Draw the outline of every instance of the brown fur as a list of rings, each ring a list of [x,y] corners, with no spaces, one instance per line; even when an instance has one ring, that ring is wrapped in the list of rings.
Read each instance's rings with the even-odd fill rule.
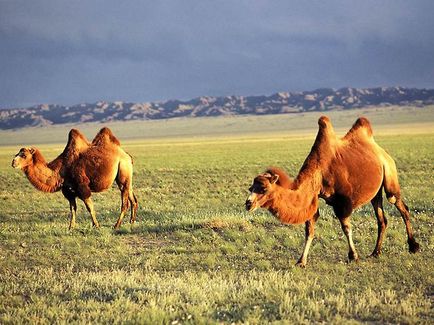
[[[102,128],[91,143],[86,138],[80,131],[73,129],[69,132],[67,145],[61,154],[54,160],[47,164],[44,158],[37,148],[22,148],[11,163],[13,167],[22,169],[31,183],[38,189],[45,192],[53,192],[61,190],[70,203],[71,218],[70,223],[70,229],[75,225],[76,205],[75,201],[77,197],[83,200],[92,218],[93,225],[98,227],[91,197],[91,192],[101,192],[110,188],[115,179],[121,192],[121,213],[114,227],[118,228],[126,211],[131,203],[131,222],[135,221],[138,206],[137,201],[132,189],[132,179],[133,169],[131,156],[120,147],[120,143],[108,128]]]
[[[319,217],[318,208],[318,199],[321,198],[331,205],[340,221],[350,247],[349,256],[350,260],[358,258],[352,241],[351,226],[349,222],[349,218],[353,210],[362,205],[371,202],[374,208],[378,224],[378,232],[377,243],[372,256],[378,256],[381,252],[381,247],[387,223],[382,206],[382,190],[384,190],[389,201],[395,205],[401,214],[406,226],[409,248],[410,252],[418,252],[419,244],[415,241],[409,218],[409,212],[401,197],[396,168],[394,161],[374,140],[371,125],[366,118],[359,118],[345,136],[340,139],[336,137],[333,127],[328,117],[322,116],[318,122],[319,128],[317,136],[311,150],[294,181],[288,182],[289,177],[280,170],[276,169],[271,169],[256,177],[250,189],[252,193],[246,203],[246,208],[251,211],[259,207],[266,208],[282,222],[292,224],[306,223],[306,243],[304,252],[298,263],[303,266],[306,264],[307,253],[313,236],[315,221]],[[282,176],[286,185],[282,187],[279,180]]]

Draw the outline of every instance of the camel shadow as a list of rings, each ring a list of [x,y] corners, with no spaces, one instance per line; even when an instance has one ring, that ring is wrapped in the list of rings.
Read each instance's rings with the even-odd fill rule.
[[[208,214],[194,213],[190,215],[186,215],[185,211],[169,211],[157,212],[149,210],[142,210],[137,221],[133,224],[128,224],[126,219],[120,229],[114,229],[114,234],[118,236],[136,234],[170,234],[179,231],[191,232],[199,230],[209,230],[217,232],[221,232],[225,229],[237,229],[242,230],[246,228],[246,223],[251,223],[252,221],[248,221],[241,212],[239,218],[226,218],[223,212],[222,215],[212,213]],[[234,211],[236,214],[238,211]]]
[[[186,219],[184,213],[174,212],[155,212],[149,210],[145,211],[142,211],[137,221],[130,225],[126,219],[120,229],[113,229],[114,234],[119,236],[137,234],[164,234],[173,233],[179,231],[192,231],[207,228],[207,220],[203,219],[196,219],[192,218]]]

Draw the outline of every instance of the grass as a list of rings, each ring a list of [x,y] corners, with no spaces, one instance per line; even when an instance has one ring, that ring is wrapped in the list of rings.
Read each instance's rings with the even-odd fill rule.
[[[323,322],[344,323],[374,322],[399,323],[433,323],[434,274],[432,262],[434,257],[434,175],[432,167],[434,152],[434,113],[423,115],[422,123],[412,110],[400,110],[393,124],[383,123],[391,113],[379,113],[374,129],[377,140],[397,161],[404,196],[413,216],[412,222],[423,251],[417,255],[408,254],[404,224],[398,214],[389,204],[385,203],[389,224],[382,256],[377,259],[367,258],[375,245],[376,221],[369,206],[358,209],[352,219],[355,244],[362,259],[357,263],[347,263],[347,245],[339,225],[330,208],[323,205],[307,268],[303,269],[293,266],[301,253],[304,239],[304,226],[283,226],[263,211],[250,215],[244,212],[244,203],[251,179],[269,165],[284,166],[290,174],[295,175],[311,147],[314,131],[284,131],[284,127],[257,129],[265,122],[279,123],[270,117],[245,117],[237,119],[202,119],[197,136],[184,125],[194,122],[182,120],[172,122],[171,137],[164,137],[165,122],[149,122],[160,136],[149,139],[134,137],[136,130],[119,124],[125,135],[124,146],[135,158],[134,186],[140,203],[138,223],[131,225],[125,220],[120,231],[111,230],[119,211],[119,194],[115,188],[94,196],[95,206],[102,229],[93,229],[82,202],[79,206],[76,230],[68,231],[68,204],[60,193],[46,194],[34,190],[23,175],[10,167],[11,156],[18,151],[13,138],[0,149],[0,323],[7,323],[221,323],[262,323],[266,322],[301,323]],[[15,135],[34,133],[33,141],[49,159],[55,158],[64,144],[44,140],[45,129],[15,131]],[[221,123],[243,123],[251,118],[251,124],[241,131],[218,132],[214,128]],[[344,112],[332,117],[342,127],[349,127],[356,112]],[[289,123],[288,129],[317,117],[305,115]],[[67,130],[58,128],[53,132],[65,138]],[[88,131],[99,126],[87,125]],[[136,124],[146,129],[147,123]]]

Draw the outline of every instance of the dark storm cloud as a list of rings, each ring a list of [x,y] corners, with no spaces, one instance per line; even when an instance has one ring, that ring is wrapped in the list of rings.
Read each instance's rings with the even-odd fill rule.
[[[0,1],[0,106],[24,106],[40,102],[59,103],[75,103],[83,101],[116,100],[145,101],[174,98],[188,98],[202,95],[261,94],[284,90],[305,90],[322,87],[397,85],[420,87],[434,87],[434,40],[432,36],[434,21],[431,16],[434,8],[433,1],[205,1],[16,1]]]

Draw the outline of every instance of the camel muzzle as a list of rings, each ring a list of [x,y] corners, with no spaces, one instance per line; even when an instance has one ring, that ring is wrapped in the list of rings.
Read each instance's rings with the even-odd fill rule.
[[[18,168],[18,164],[15,159],[13,159],[11,165],[13,168]]]
[[[256,210],[258,207],[254,202],[248,199],[249,200],[246,200],[245,204],[246,210],[250,213]]]
[[[250,200],[246,200],[245,204],[246,210],[250,212],[250,211],[252,208],[252,202]]]

